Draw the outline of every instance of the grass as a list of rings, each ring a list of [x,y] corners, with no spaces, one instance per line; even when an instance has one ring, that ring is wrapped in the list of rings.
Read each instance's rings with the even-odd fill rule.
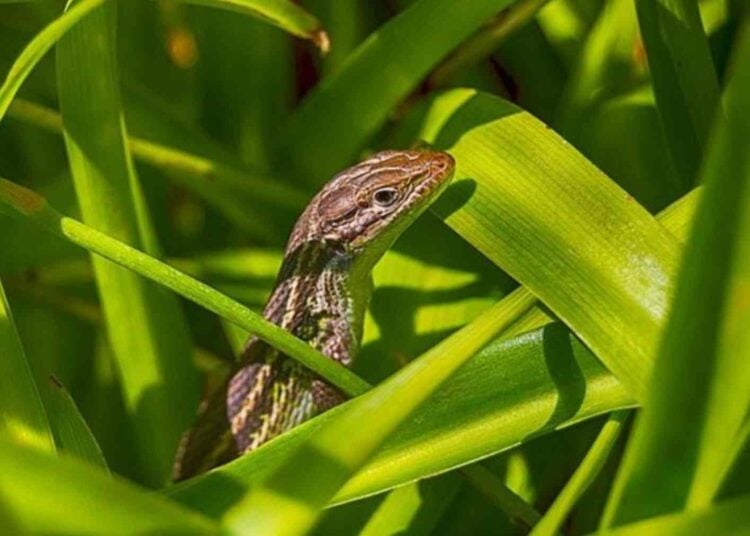
[[[250,0],[76,0],[0,1],[0,244],[0,529],[7,533],[444,534],[730,534],[749,532],[748,360],[750,205],[750,13],[731,0],[491,1],[402,0],[390,2]],[[379,148],[408,148],[421,142],[446,150],[458,161],[455,181],[433,208],[411,227],[377,267],[361,355],[349,371],[261,317],[291,225],[310,197],[335,172]],[[195,413],[202,387],[221,380],[247,333],[254,333],[340,387],[352,399],[221,468],[175,485],[168,482],[177,441]]]

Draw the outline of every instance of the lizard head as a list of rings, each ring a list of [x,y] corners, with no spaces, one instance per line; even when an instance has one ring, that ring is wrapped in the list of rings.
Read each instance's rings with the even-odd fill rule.
[[[452,177],[455,165],[453,158],[445,152],[431,151],[386,151],[377,153],[366,160],[337,174],[313,199],[298,221],[290,239],[288,251],[308,241],[325,242],[332,244],[341,253],[357,256],[364,254],[375,262],[392,243],[436,198],[445,188]]]

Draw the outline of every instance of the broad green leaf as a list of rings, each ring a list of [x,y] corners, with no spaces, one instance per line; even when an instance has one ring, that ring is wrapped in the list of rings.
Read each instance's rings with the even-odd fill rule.
[[[21,443],[51,451],[55,450],[54,443],[45,411],[17,332],[3,286],[0,280],[0,427],[1,435],[10,437]]]
[[[366,41],[355,50],[342,68],[318,86],[302,104],[289,123],[285,135],[284,163],[289,165],[295,173],[312,185],[319,185],[350,162],[368,140],[384,123],[393,109],[422,79],[435,64],[486,20],[509,4],[512,0],[477,0],[467,3],[458,10],[452,0],[419,0],[368,37]]]
[[[701,158],[707,142],[712,120],[720,103],[720,93],[718,79],[714,68],[708,41],[703,29],[697,0],[635,0],[641,34],[647,54],[658,110],[672,163],[679,174],[685,188],[689,188],[697,179]]]
[[[338,503],[356,499],[455,468],[489,455],[509,449],[531,438],[614,409],[630,406],[634,401],[598,360],[558,323],[510,340],[493,343],[468,362],[450,381],[408,419],[364,468],[348,482],[331,502]],[[298,446],[353,403],[349,402],[313,419],[256,450],[218,469],[167,489],[168,495],[212,517],[220,516],[240,498],[247,489],[258,484]]]
[[[47,454],[24,448],[2,439],[0,443],[0,499],[22,528],[36,534],[163,534],[167,533],[188,534],[218,534],[217,527],[207,519],[143,489],[108,475],[78,460],[66,457],[55,458]]]
[[[135,473],[144,481],[154,485],[163,484],[168,479],[179,438],[193,419],[198,395],[197,374],[189,358],[192,354],[190,335],[177,299],[166,291],[103,259],[94,258],[93,263],[108,334],[118,368],[137,444],[134,454]],[[116,71],[113,38],[116,19],[116,5],[106,5],[96,11],[60,40],[57,49],[58,86],[65,140],[75,187],[84,221],[128,243],[156,255],[159,251],[138,179],[125,144],[126,130],[122,117]]]
[[[4,117],[6,112],[16,94],[33,69],[56,42],[72,27],[93,10],[102,5],[107,0],[82,0],[73,8],[50,24],[30,42],[15,62],[0,89],[0,122]]]
[[[725,101],[727,116],[717,122],[702,176],[705,187],[679,276],[676,295],[643,412],[639,418],[608,506],[605,526],[616,525],[675,511],[705,507],[713,501],[736,448],[736,442],[750,407],[750,376],[748,372],[750,309],[747,294],[750,281],[750,127],[750,69],[750,32],[745,31],[737,49]]]
[[[328,358],[288,332],[207,285],[195,280],[154,258],[73,219],[63,216],[48,205],[45,200],[31,191],[6,180],[0,178],[0,209],[5,213],[37,224],[50,232],[158,283],[197,303],[263,339],[289,356],[298,360],[346,393],[353,396],[363,393],[369,388],[368,384],[344,366]]]
[[[625,427],[625,423],[629,414],[628,412],[614,412],[608,419],[603,426],[599,434],[576,471],[539,522],[533,528],[529,536],[553,536],[559,532],[572,509],[591,484],[598,476]]]
[[[722,502],[712,506],[676,514],[655,517],[639,522],[630,524],[611,530],[600,531],[596,534],[610,536],[649,536],[722,535],[743,536],[750,534],[750,497],[744,496],[737,499]]]
[[[49,416],[57,444],[61,450],[78,457],[107,472],[107,464],[100,447],[70,394],[60,381],[54,377],[50,377],[50,387],[51,395],[48,399],[50,403]]]
[[[331,47],[327,35],[316,18],[291,1],[287,0],[179,0],[187,3],[229,10],[255,17],[275,25],[292,34],[312,41],[325,53]]]
[[[579,335],[640,401],[644,395],[668,303],[672,276],[678,255],[678,244],[668,232],[636,202],[554,132],[527,113],[496,97],[463,89],[449,92],[435,100],[422,136],[454,154],[457,162],[456,179],[433,208],[453,229],[532,292]]]
[[[301,445],[285,457],[284,464],[276,469],[225,514],[223,521],[228,530],[237,534],[249,532],[301,534],[311,529],[318,520],[322,510],[348,479],[366,463],[398,426],[459,368],[522,313],[533,305],[533,298],[516,292],[481,315],[467,326],[444,340],[375,388],[354,400],[342,411],[316,431]]]

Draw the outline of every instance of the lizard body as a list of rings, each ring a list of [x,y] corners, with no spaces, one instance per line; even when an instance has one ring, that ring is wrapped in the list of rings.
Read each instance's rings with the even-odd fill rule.
[[[304,340],[330,358],[349,366],[355,357],[360,345],[364,315],[370,297],[372,268],[403,230],[420,215],[448,184],[454,169],[453,159],[446,153],[430,151],[383,151],[338,174],[314,197],[298,220],[290,236],[276,284],[264,310],[264,317]],[[183,440],[176,465],[176,479],[184,478],[254,449],[276,436],[344,400],[343,394],[297,362],[254,336],[246,344],[238,369],[219,392],[204,403],[197,425]]]

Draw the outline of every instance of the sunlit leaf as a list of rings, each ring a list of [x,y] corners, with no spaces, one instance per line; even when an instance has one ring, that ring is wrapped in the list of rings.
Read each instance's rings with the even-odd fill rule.
[[[107,464],[100,447],[70,394],[56,377],[50,377],[50,387],[51,395],[48,399],[51,405],[49,413],[51,423],[58,446],[61,450],[76,456],[107,471]]]
[[[179,303],[170,293],[103,259],[93,258],[93,264],[108,333],[123,385],[125,399],[137,440],[137,448],[133,455],[134,473],[145,481],[155,485],[164,483],[169,476],[178,441],[193,417],[198,395],[197,374],[189,358],[192,354],[190,336]],[[113,3],[95,11],[62,39],[57,47],[57,71],[65,140],[75,187],[84,221],[130,244],[158,255],[159,249],[140,185],[125,144],[126,129],[122,117],[115,65],[113,39],[116,7]]]
[[[645,210],[561,138],[529,114],[500,99],[470,90],[454,90],[436,100],[426,122],[424,137],[451,151],[457,161],[456,179],[434,208],[458,233],[536,295],[569,325],[593,350],[639,400],[644,395],[663,323],[679,244]]]
[[[750,377],[747,366],[750,348],[747,327],[750,320],[750,304],[747,299],[750,271],[748,247],[750,243],[750,147],[750,72],[746,68],[750,61],[750,32],[746,31],[734,57],[735,67],[726,97],[726,120],[718,120],[703,172],[704,193],[685,254],[669,324],[664,336],[644,411],[638,421],[608,506],[605,525],[617,525],[679,510],[705,507],[712,502],[736,450],[736,442],[750,406]]]
[[[217,534],[217,527],[205,518],[158,496],[108,475],[80,461],[64,457],[58,458],[21,447],[2,439],[0,443],[0,500],[12,514],[21,528],[36,534],[143,534],[150,533]]]
[[[28,445],[51,451],[55,449],[46,414],[17,332],[3,286],[0,280],[0,430],[6,435]]]

